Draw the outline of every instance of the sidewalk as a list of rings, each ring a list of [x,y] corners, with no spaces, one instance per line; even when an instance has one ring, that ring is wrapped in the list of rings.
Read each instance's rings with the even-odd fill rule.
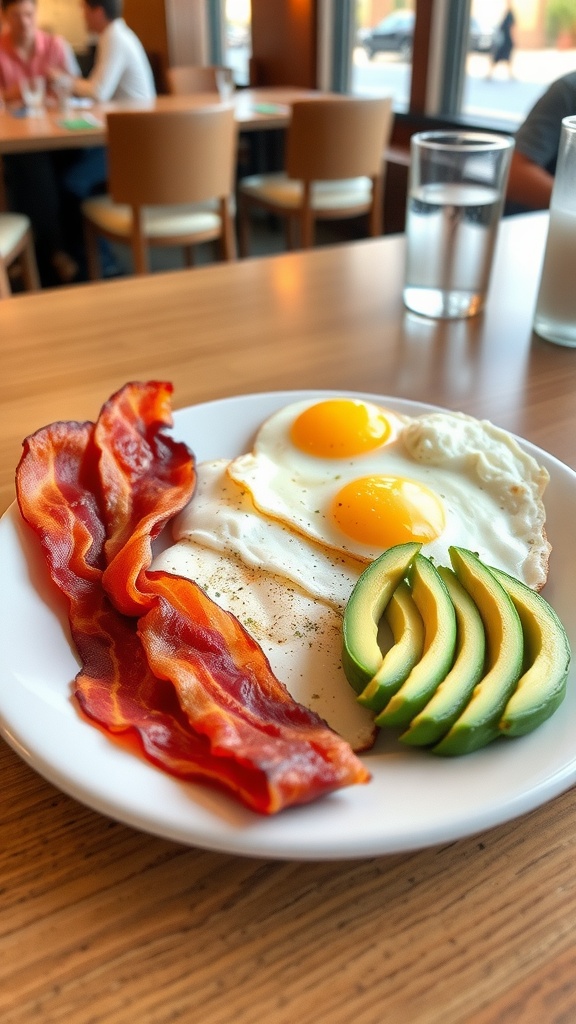
[[[547,84],[567,73],[576,70],[576,49],[565,50],[549,49],[542,50],[515,50],[512,57],[512,72],[515,79],[522,82]],[[467,59],[466,73],[473,77],[485,77],[490,66],[490,58],[488,54],[469,53]],[[508,79],[508,66],[501,62],[494,70],[494,78]]]

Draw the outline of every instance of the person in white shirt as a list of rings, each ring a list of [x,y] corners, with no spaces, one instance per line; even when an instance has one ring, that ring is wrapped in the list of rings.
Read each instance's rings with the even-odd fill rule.
[[[89,97],[99,101],[134,99],[141,100],[153,99],[156,93],[152,71],[144,49],[139,39],[122,18],[122,0],[83,0],[84,15],[88,31],[99,36],[94,66],[92,71],[87,79],[79,78],[74,80],[73,89],[75,95]]]

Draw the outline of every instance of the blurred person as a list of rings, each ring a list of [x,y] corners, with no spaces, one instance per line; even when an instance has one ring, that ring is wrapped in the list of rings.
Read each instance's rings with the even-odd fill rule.
[[[87,31],[98,36],[94,65],[88,78],[76,77],[71,85],[76,96],[91,98],[99,102],[130,99],[151,100],[156,94],[153,74],[145,51],[138,37],[127,25],[122,16],[122,0],[82,0]],[[58,77],[57,69],[52,77]]]
[[[62,217],[59,167],[61,155],[50,152],[7,154],[3,160],[9,206],[14,210],[28,215],[32,223],[39,271],[42,283],[48,285],[69,282],[75,278],[78,270],[77,264],[67,249],[62,222]],[[53,67],[59,67],[60,73],[77,74],[79,69],[71,48],[61,37],[40,30],[36,23],[36,0],[2,0],[2,31],[0,35],[0,94],[8,104],[22,103],[22,83],[28,78],[37,77],[49,78]]]
[[[61,37],[37,28],[36,17],[37,13],[36,0],[2,0],[2,32],[0,32],[0,92],[7,103],[21,100],[21,85],[27,79],[35,77],[50,78],[52,68],[57,67],[60,73],[66,72],[74,76],[79,74],[79,67],[70,45]]]
[[[516,133],[507,191],[507,213],[548,208],[553,186],[561,132],[562,118],[576,114],[576,71],[567,74],[554,81],[537,101]]]
[[[72,92],[79,97],[87,97],[102,103],[111,100],[152,100],[156,95],[153,74],[145,51],[138,37],[127,25],[122,16],[122,0],[83,0],[83,11],[88,32],[98,37],[93,69],[87,78],[75,77],[71,84]],[[81,228],[81,202],[92,195],[105,190],[107,174],[106,151],[103,146],[81,150],[64,175],[63,185],[68,201],[68,218],[71,230],[76,236],[80,246]],[[104,255],[104,276],[115,274],[117,269],[111,257]],[[55,68],[51,75],[53,82],[62,76],[61,70]]]
[[[495,41],[491,54],[491,68],[487,77],[492,77],[495,68],[498,63],[505,62],[508,67],[508,76],[512,79],[512,54],[514,46],[513,34],[513,30],[515,23],[515,18],[511,4],[509,4],[505,14],[496,32]]]

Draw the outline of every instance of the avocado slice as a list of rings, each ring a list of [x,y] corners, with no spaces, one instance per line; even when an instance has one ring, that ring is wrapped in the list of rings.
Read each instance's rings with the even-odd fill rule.
[[[445,584],[430,560],[419,553],[414,559],[409,571],[409,579],[414,600],[423,618],[425,630],[424,652],[399,689],[375,720],[377,726],[383,725],[407,727],[414,716],[423,709],[452,665],[456,643],[456,617],[454,608]]]
[[[499,723],[506,705],[521,674],[524,648],[522,625],[517,611],[508,594],[487,566],[471,551],[458,547],[450,547],[449,552],[455,573],[476,604],[484,624],[487,648],[487,670],[474,689],[471,699],[443,739],[432,748],[435,753],[446,755],[458,755],[468,753],[485,745],[499,735]]]
[[[391,596],[384,615],[392,631],[394,643],[386,653],[378,671],[359,695],[357,699],[361,704],[377,712],[383,709],[392,695],[397,691],[422,655],[424,643],[424,624],[409,587],[405,580],[401,580]]]
[[[511,697],[505,707],[499,726],[499,731],[508,736],[519,736],[530,732],[552,715],[565,697],[567,678],[571,660],[571,649],[565,629],[556,613],[542,596],[521,582],[500,570],[492,568],[491,570],[510,597],[519,615],[524,635],[524,670]]]
[[[424,709],[412,720],[407,730],[399,737],[402,742],[411,745],[429,745],[438,742],[456,720],[468,702],[475,687],[483,674],[485,658],[485,634],[481,617],[474,602],[451,569],[447,567],[438,567],[438,572],[445,584],[455,609],[457,629],[456,652],[452,667]]]
[[[366,568],[355,585],[345,608],[342,630],[342,662],[346,678],[356,692],[360,694],[379,669],[383,659],[377,637],[379,622],[392,594],[401,580],[405,577],[409,567],[421,547],[421,543],[409,542],[389,548]]]

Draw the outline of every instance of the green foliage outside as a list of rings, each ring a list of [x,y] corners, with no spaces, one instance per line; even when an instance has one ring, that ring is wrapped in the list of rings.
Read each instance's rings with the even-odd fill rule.
[[[548,0],[546,12],[546,33],[549,44],[554,45],[557,41],[559,34],[568,33],[572,38],[576,38],[576,0]]]

